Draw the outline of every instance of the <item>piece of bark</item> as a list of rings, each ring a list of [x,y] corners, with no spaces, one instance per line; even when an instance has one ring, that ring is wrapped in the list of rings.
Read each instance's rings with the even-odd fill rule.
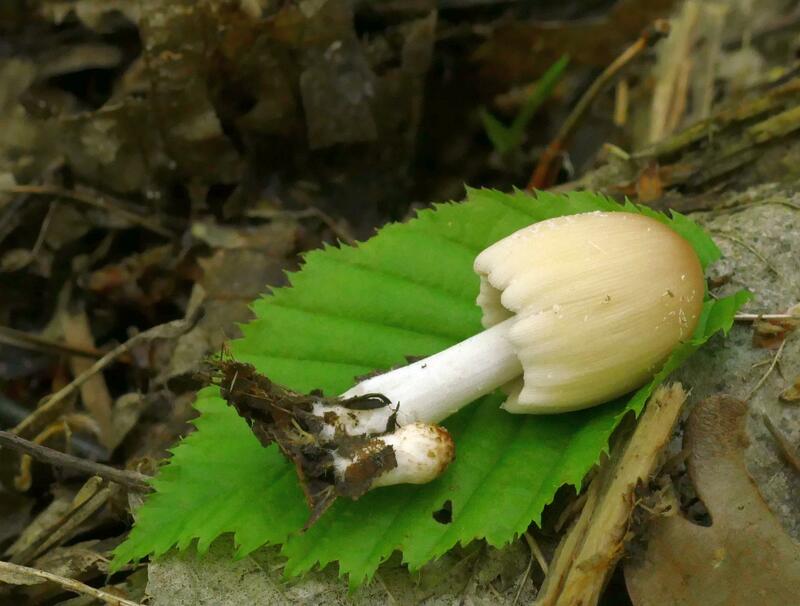
[[[561,541],[536,602],[536,606],[588,606],[596,604],[618,560],[622,556],[630,518],[635,502],[635,490],[640,483],[646,482],[657,466],[662,452],[669,442],[687,395],[679,383],[666,387],[660,387],[650,399],[630,439],[618,445],[588,489],[586,504],[579,517]]]

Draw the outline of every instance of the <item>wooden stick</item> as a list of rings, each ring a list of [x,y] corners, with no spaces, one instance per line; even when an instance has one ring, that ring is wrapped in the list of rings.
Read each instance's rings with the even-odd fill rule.
[[[734,320],[738,322],[752,322],[764,320],[765,321],[796,321],[800,322],[800,316],[793,314],[759,314],[741,313],[734,316]]]
[[[141,342],[157,338],[174,338],[183,334],[191,328],[199,317],[199,310],[193,316],[156,326],[134,336],[124,343],[119,345],[107,353],[90,367],[61,389],[44,400],[34,412],[12,429],[13,433],[19,435],[27,433],[34,434],[42,429],[47,423],[47,415],[57,415],[64,400],[95,374],[100,371]]]
[[[89,460],[80,458],[27,440],[7,431],[0,431],[0,446],[30,455],[35,459],[60,468],[70,469],[90,475],[96,475],[136,491],[147,492],[151,490],[148,480],[149,476],[133,471],[123,470]]]
[[[17,194],[38,195],[46,195],[70,199],[93,207],[102,209],[108,212],[115,213],[132,223],[140,226],[163,237],[171,239],[175,237],[175,233],[145,215],[125,208],[122,201],[113,201],[107,197],[98,193],[92,194],[78,190],[72,190],[55,186],[39,185],[16,185],[0,188],[0,191]]]
[[[29,333],[8,327],[0,326],[0,342],[16,347],[54,354],[64,354],[98,359],[103,355],[103,352],[94,348],[83,348],[51,340],[38,335]]]
[[[624,551],[624,542],[631,514],[635,504],[635,489],[640,482],[647,482],[657,465],[660,454],[669,442],[687,395],[679,383],[669,387],[660,387],[650,399],[629,441],[625,444],[619,444],[589,486],[587,500],[580,516],[567,533],[558,548],[535,604],[539,606],[591,606],[597,603],[607,581]]]
[[[3,577],[8,579],[19,578],[19,584],[29,584],[31,576],[55,583],[72,592],[93,597],[111,606],[144,606],[143,604],[126,599],[92,587],[76,580],[61,576],[41,570],[8,562],[0,561],[0,581],[7,582]]]
[[[527,186],[527,190],[538,189],[543,189],[551,186],[555,180],[556,174],[561,164],[560,157],[569,142],[581,120],[595,99],[611,80],[627,65],[644,51],[669,33],[669,21],[658,19],[645,30],[638,39],[613,61],[595,80],[582,96],[560,128],[556,136],[541,155]]]

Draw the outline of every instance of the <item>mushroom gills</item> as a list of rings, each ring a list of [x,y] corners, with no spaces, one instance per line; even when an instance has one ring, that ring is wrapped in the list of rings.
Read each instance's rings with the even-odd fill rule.
[[[690,338],[702,312],[705,283],[699,259],[689,243],[669,227],[652,218],[637,214],[598,212],[550,219],[519,231],[485,250],[477,258],[474,266],[482,281],[478,302],[484,312],[483,325],[489,328],[499,321],[512,322],[508,334],[524,372],[503,388],[509,396],[502,408],[510,412],[530,414],[564,412],[588,407],[613,399],[642,385],[656,373],[676,345]]]

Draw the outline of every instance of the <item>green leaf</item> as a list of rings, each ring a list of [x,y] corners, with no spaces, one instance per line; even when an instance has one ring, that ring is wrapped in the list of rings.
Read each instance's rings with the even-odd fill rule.
[[[481,107],[479,111],[479,115],[483,124],[485,132],[493,147],[499,154],[503,155],[507,153],[512,149],[516,148],[520,142],[514,135],[512,129],[506,126],[496,117],[485,108]]]
[[[284,508],[285,499],[302,504],[303,497],[293,470],[275,449],[264,449],[252,436],[249,429],[235,413],[220,399],[216,388],[204,388],[198,395],[194,406],[201,414],[194,422],[197,430],[181,441],[169,462],[151,482],[156,491],[137,513],[137,528],[119,548],[115,562],[119,564],[147,553],[162,554],[175,545],[184,550],[196,537],[202,553],[219,534],[233,532],[241,553],[247,553],[265,543],[281,542],[287,537],[284,528],[296,529],[306,521],[307,514],[302,507]]]
[[[509,153],[521,145],[525,130],[533,117],[543,103],[550,97],[555,86],[561,78],[569,62],[569,55],[564,55],[552,65],[548,69],[537,82],[536,86],[513,121],[510,127],[506,127],[494,116],[485,109],[481,107],[480,114],[486,133],[496,151],[502,155]]]
[[[639,412],[655,386],[714,333],[729,329],[733,314],[749,295],[740,293],[722,301],[708,300],[693,340],[678,347],[654,380],[630,397],[587,410],[561,415],[523,417],[502,412],[498,394],[486,397],[444,422],[457,444],[457,458],[443,477],[427,485],[390,487],[372,491],[356,502],[340,499],[309,532],[298,533],[308,513],[291,467],[274,448],[262,448],[245,424],[211,387],[198,396],[197,431],[182,441],[153,483],[156,491],[141,508],[129,537],[115,552],[114,566],[196,541],[201,552],[221,533],[233,532],[241,556],[266,543],[283,544],[288,577],[336,561],[353,588],[370,578],[380,563],[398,549],[411,569],[416,569],[460,543],[484,537],[491,545],[504,545],[540,519],[541,511],[563,484],[578,485],[607,446],[609,436],[624,413]],[[329,248],[307,254],[304,268],[291,276],[292,288],[279,289],[252,304],[257,319],[243,327],[243,338],[232,344],[233,354],[278,382],[301,392],[319,387],[328,394],[342,393],[358,375],[404,363],[408,355],[430,355],[480,331],[480,313],[475,303],[479,282],[472,270],[473,258],[486,246],[531,223],[558,216],[596,210],[642,212],[668,224],[691,242],[706,265],[720,256],[711,239],[687,218],[675,213],[671,218],[640,207],[585,192],[561,194],[468,190],[468,202],[443,204],[421,212],[416,220],[383,228],[376,237],[356,247]],[[449,501],[452,507],[452,523],[440,524],[431,515]]]

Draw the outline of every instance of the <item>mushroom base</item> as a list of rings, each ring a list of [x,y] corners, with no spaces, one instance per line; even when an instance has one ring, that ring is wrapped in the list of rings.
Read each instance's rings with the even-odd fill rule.
[[[370,394],[349,398],[327,398],[317,392],[307,395],[293,392],[273,382],[249,364],[228,360],[212,362],[210,382],[219,386],[221,395],[247,422],[263,447],[277,444],[281,451],[294,465],[311,512],[305,528],[311,526],[338,497],[358,498],[374,487],[403,483],[425,483],[440,475],[454,458],[454,444],[445,428],[422,423],[413,423],[399,428],[396,423],[396,411],[389,400],[380,394]],[[372,431],[356,433],[347,430],[358,416],[371,420],[366,424]]]

